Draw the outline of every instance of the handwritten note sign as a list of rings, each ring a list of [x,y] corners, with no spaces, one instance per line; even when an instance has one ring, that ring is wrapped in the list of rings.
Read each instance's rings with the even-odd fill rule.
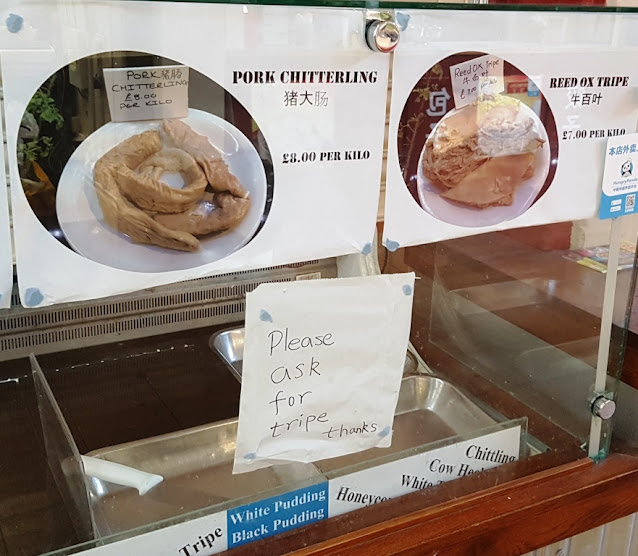
[[[403,274],[261,285],[247,296],[244,357],[238,433],[233,473],[240,473],[289,461],[310,462],[356,452],[374,447],[388,447],[391,443],[393,420],[406,353],[410,326],[414,279],[412,274]]]
[[[154,119],[173,118],[180,118],[188,116],[188,97],[189,67],[180,65],[125,68],[104,68],[104,78],[112,122],[120,122]]]
[[[450,71],[454,98],[456,108],[460,108],[475,101],[479,94],[492,93],[501,93],[504,89],[503,67],[504,61],[496,56],[485,55],[450,67]]]

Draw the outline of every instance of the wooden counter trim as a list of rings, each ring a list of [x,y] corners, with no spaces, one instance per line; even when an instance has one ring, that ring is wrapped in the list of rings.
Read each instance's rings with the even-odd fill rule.
[[[336,517],[305,528],[289,532],[273,539],[261,541],[233,550],[229,554],[282,554],[293,553],[299,556],[379,556],[400,554],[405,556],[487,554],[491,556],[518,555],[547,545],[638,511],[638,457],[615,454],[595,465],[590,459],[583,459],[478,492],[353,531],[344,533],[352,524],[352,518],[363,511]],[[310,533],[318,528],[327,540],[308,545],[314,535]],[[401,505],[402,498],[389,502]]]

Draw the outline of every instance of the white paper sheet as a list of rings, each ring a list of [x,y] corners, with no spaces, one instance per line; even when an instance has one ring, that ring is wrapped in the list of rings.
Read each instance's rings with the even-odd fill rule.
[[[596,214],[599,202],[605,147],[608,137],[633,132],[636,127],[636,88],[638,84],[638,66],[625,63],[638,57],[638,47],[632,38],[636,20],[632,15],[609,14],[571,14],[568,21],[559,13],[538,13],[531,20],[526,12],[466,12],[437,10],[428,12],[406,11],[409,22],[394,57],[383,243],[390,249],[494,231],[556,222],[591,218]],[[425,175],[426,140],[447,115],[453,114],[454,100],[450,68],[469,58],[481,61],[487,54],[505,61],[505,96],[519,100],[525,122],[533,122],[533,136],[543,142],[531,164],[532,176],[524,178],[514,192],[512,202],[480,208],[448,200],[441,195],[450,193]],[[461,168],[469,168],[473,158],[467,153],[459,158]],[[458,166],[450,156],[449,169]],[[498,133],[508,134],[503,126]]]
[[[255,187],[250,197],[265,210],[268,194],[264,184],[272,166],[273,175],[272,206],[262,229],[250,240],[263,215],[256,214],[249,228],[219,259],[214,244],[219,237],[208,238],[211,248],[189,253],[133,244],[105,223],[91,183],[95,153],[122,139],[119,126],[140,126],[143,122],[109,124],[90,134],[76,150],[77,156],[64,168],[73,174],[58,202],[64,201],[70,217],[64,224],[76,243],[89,252],[84,256],[60,244],[33,213],[20,186],[12,188],[19,286],[22,304],[32,307],[108,296],[198,277],[369,251],[375,232],[381,170],[389,57],[369,50],[363,39],[365,22],[359,10],[228,5],[197,3],[37,1],[16,1],[2,4],[0,20],[5,21],[12,13],[12,31],[0,27],[11,183],[20,184],[16,156],[17,134],[21,118],[32,95],[55,71],[94,53],[133,51],[165,57],[190,68],[191,85],[196,71],[223,88],[218,98],[206,97],[198,87],[189,91],[189,103],[212,104],[230,109],[224,90],[238,101],[262,131],[256,139],[252,129],[237,135],[239,122],[223,112],[218,119],[195,113],[195,125],[229,139],[221,145],[231,153],[249,153],[249,164],[241,156],[236,171],[248,171],[247,182]],[[93,95],[104,94],[95,80],[80,72],[75,87],[93,87]],[[252,143],[244,148],[246,136],[252,134]]]
[[[414,273],[262,285],[247,296],[245,341],[238,435],[233,473],[240,473],[288,461],[309,462],[339,456],[375,447],[386,447],[391,444],[393,419],[405,360],[410,327],[414,280]]]
[[[4,151],[3,145],[0,144],[0,308],[8,308],[11,304],[11,297],[13,285],[13,260],[10,230],[10,225],[8,205],[8,193],[6,185],[6,181]]]

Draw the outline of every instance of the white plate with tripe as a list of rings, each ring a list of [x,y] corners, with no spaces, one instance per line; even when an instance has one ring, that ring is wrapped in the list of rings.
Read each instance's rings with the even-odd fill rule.
[[[531,178],[521,183],[514,193],[512,205],[478,208],[457,203],[441,196],[441,189],[432,184],[423,171],[423,160],[426,150],[425,144],[419,158],[417,173],[417,190],[420,203],[423,209],[438,220],[463,227],[481,227],[494,225],[514,219],[526,212],[536,199],[546,181],[550,165],[550,147],[547,131],[534,111],[526,105],[521,103],[521,110],[533,120],[540,138],[545,143],[535,152],[535,172]],[[437,124],[430,134],[436,133],[438,126],[447,118],[456,113],[455,109],[446,114]]]
[[[93,172],[96,161],[108,151],[129,137],[161,126],[161,120],[117,123],[112,122],[102,126],[81,143],[71,156],[64,169],[59,182],[56,199],[56,208],[60,226],[72,248],[80,254],[96,262],[119,269],[141,272],[165,272],[193,268],[217,261],[237,251],[252,238],[260,225],[266,204],[267,182],[263,164],[254,146],[242,132],[222,118],[200,110],[190,109],[187,117],[182,120],[196,132],[207,137],[212,145],[220,151],[231,172],[236,176],[250,195],[251,207],[245,218],[234,227],[226,231],[199,237],[201,246],[197,252],[184,252],[151,245],[134,243],[129,237],[106,224],[94,185]]]

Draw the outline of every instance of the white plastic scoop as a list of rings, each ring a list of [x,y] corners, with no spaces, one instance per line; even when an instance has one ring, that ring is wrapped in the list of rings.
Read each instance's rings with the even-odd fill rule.
[[[140,495],[144,495],[154,487],[163,481],[163,477],[159,475],[142,471],[134,468],[117,463],[82,455],[81,458],[85,474],[92,477],[115,484],[132,487],[137,489]]]

